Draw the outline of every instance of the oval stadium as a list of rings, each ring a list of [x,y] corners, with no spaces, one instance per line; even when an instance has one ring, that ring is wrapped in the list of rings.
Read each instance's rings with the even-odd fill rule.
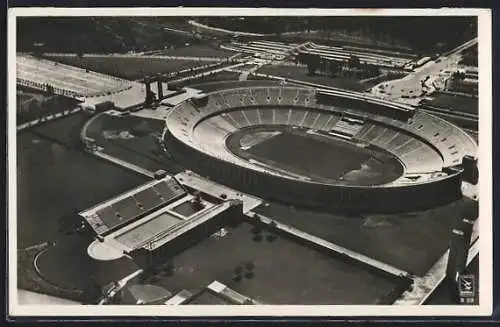
[[[349,211],[393,212],[415,210],[449,203],[461,197],[461,161],[465,155],[475,155],[477,146],[475,141],[457,126],[430,114],[415,111],[411,107],[371,98],[363,94],[338,90],[317,90],[310,88],[282,86],[265,86],[229,89],[202,94],[175,107],[168,116],[166,124],[167,149],[188,166],[225,184],[259,195],[280,200],[299,202],[304,205]]]

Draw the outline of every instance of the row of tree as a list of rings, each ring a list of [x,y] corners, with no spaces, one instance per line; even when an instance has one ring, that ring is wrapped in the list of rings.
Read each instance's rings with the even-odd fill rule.
[[[315,74],[327,75],[333,77],[338,77],[353,76],[357,78],[368,78],[380,75],[380,68],[375,65],[366,64],[361,62],[358,57],[353,55],[348,59],[344,61],[340,61],[328,59],[316,54],[300,53],[295,58],[296,63],[306,64],[309,75],[317,75]]]
[[[193,35],[176,33],[165,29],[153,21],[149,24],[145,21],[136,21],[129,18],[95,17],[55,17],[33,18],[21,18],[18,23],[18,33],[24,37],[17,39],[17,50],[24,52],[59,52],[108,53],[125,53],[129,51],[141,51],[156,50],[171,46],[178,47],[188,43],[192,44],[200,41]]]

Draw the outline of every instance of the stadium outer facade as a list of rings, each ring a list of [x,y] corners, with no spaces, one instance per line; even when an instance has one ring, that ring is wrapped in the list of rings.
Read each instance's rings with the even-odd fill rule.
[[[341,90],[319,90],[310,88],[277,86],[265,87],[239,88],[208,93],[175,106],[167,118],[164,139],[168,151],[188,167],[223,184],[270,199],[274,199],[300,205],[318,207],[334,211],[384,213],[407,212],[430,208],[450,203],[461,198],[462,194],[461,188],[463,175],[462,161],[464,156],[476,156],[477,144],[471,137],[458,127],[435,116],[418,111],[411,107],[365,96],[360,93]],[[226,139],[236,132],[254,126],[295,126],[343,138],[358,144],[369,144],[390,153],[400,161],[403,167],[403,172],[400,177],[390,182],[379,185],[358,185],[327,181],[309,180],[237,156],[228,149]],[[345,120],[355,122],[354,127],[346,126]],[[308,113],[314,113],[315,119],[307,119]]]

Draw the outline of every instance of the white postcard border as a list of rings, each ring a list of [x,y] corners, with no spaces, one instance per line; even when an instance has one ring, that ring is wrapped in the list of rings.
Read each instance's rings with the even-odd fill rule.
[[[243,8],[47,8],[9,8],[8,19],[8,172],[8,190],[9,194],[8,217],[9,265],[8,270],[9,314],[13,316],[142,316],[214,317],[219,316],[266,316],[279,317],[302,316],[325,316],[329,317],[356,316],[458,316],[491,315],[492,309],[492,283],[493,279],[492,262],[493,255],[492,208],[492,107],[492,36],[491,13],[488,9],[443,8],[439,9],[313,9]],[[16,100],[16,18],[24,16],[184,16],[192,16],[275,16],[279,15],[296,16],[378,16],[408,16],[412,15],[453,16],[478,16],[479,94],[479,166],[481,170],[479,182],[481,186],[479,195],[480,201],[480,233],[479,306],[444,305],[407,306],[355,305],[320,305],[316,306],[298,305],[218,306],[105,306],[63,305],[18,305],[17,285],[17,180],[15,108]]]

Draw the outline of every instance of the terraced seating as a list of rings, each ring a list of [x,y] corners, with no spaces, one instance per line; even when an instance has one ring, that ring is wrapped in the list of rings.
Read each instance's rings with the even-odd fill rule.
[[[439,154],[428,145],[406,134],[393,129],[388,128],[383,125],[377,125],[369,122],[356,136],[356,138],[363,141],[387,150],[402,160],[406,168],[406,173],[420,173],[440,171],[443,165],[443,161]]]
[[[388,150],[394,154],[399,157],[406,153],[408,153],[415,150],[421,146],[421,142],[415,139],[411,138],[408,139],[408,140],[399,145],[389,149]]]
[[[432,172],[437,172],[442,170],[443,163],[441,158],[431,147],[426,145],[422,143],[420,146],[411,151],[406,152],[399,155],[400,160],[405,164],[407,174],[425,173]]]
[[[242,110],[242,114],[249,122],[249,124],[253,125],[257,125],[261,124],[261,121],[257,111],[256,108],[251,108],[253,109],[248,109]]]
[[[302,126],[303,122],[305,118],[305,112],[304,110],[296,109],[292,109],[290,113],[289,112],[288,124],[291,125]]]
[[[453,125],[437,117],[426,114],[416,113],[412,122],[407,124],[407,128],[416,134],[430,141],[444,156],[444,166],[451,166],[459,164],[464,155],[470,154],[475,155],[476,148],[476,144],[470,137]]]
[[[240,110],[236,110],[232,111],[228,111],[227,113],[221,114],[227,119],[234,123],[238,128],[243,128],[250,125],[249,124],[248,122],[245,118],[245,117]]]
[[[342,107],[340,102],[336,107],[316,103],[315,90],[310,88],[282,87],[265,87],[243,88],[210,93],[206,105],[194,108],[191,104],[182,104],[175,109],[172,117],[176,118],[183,136],[193,145],[219,158],[254,168],[251,163],[239,159],[227,151],[224,140],[229,134],[247,126],[260,125],[292,125],[326,131],[336,130],[359,140],[383,148],[400,158],[406,168],[406,174],[428,174],[440,171],[445,167],[459,164],[464,155],[474,153],[476,145],[465,133],[455,126],[439,118],[417,111],[410,122],[379,115],[375,112],[360,111],[353,107]],[[364,121],[364,123],[356,123],[350,124],[341,119],[341,115]],[[205,121],[195,128],[195,124],[201,120]],[[346,99],[346,105],[355,102]]]
[[[396,148],[400,147],[401,146],[406,142],[410,141],[412,139],[409,135],[399,132],[397,132],[393,137],[393,138],[388,141],[384,146],[384,148],[391,152]]]
[[[277,108],[272,110],[274,110],[274,122],[275,124],[286,125],[287,123],[289,110],[284,108]]]
[[[333,47],[314,44],[308,44],[307,46],[303,47],[300,51],[304,53],[317,54],[323,57],[335,60],[341,61],[349,59],[352,55],[356,55],[360,60],[361,62],[369,64],[374,64],[379,66],[388,67],[404,66],[406,64],[411,61],[409,59],[394,57],[395,56],[382,55],[369,52],[358,51],[354,50],[347,50],[340,47]]]
[[[363,125],[358,123],[352,123],[343,119],[340,119],[337,123],[332,129],[332,131],[334,131],[350,137],[351,137],[359,133],[360,130],[362,129]]]
[[[232,93],[224,96],[226,100],[226,104],[230,107],[228,108],[233,108],[241,106],[241,104],[239,100],[239,97],[237,93]]]
[[[366,128],[362,133],[358,133],[358,135],[356,136],[359,140],[364,141],[368,143],[370,143],[384,131],[385,129],[382,125],[370,124],[370,127]]]
[[[315,129],[327,131],[332,129],[335,124],[337,123],[340,118],[340,115],[333,113],[321,113],[320,117],[318,117],[318,119],[312,128],[316,128]]]
[[[271,107],[262,107],[264,108],[259,108],[259,110],[258,112],[261,118],[262,125],[263,124],[273,124],[273,112]]]
[[[202,127],[195,129],[195,138],[200,139],[206,140],[202,143],[207,147],[218,147],[218,143],[226,138],[226,136],[233,132],[237,130],[237,128],[222,117],[216,116],[210,119],[209,119],[203,123]]]
[[[132,84],[128,81],[104,74],[93,72],[43,59],[39,59],[31,56],[18,55],[16,59],[16,78],[20,81],[25,81],[24,83],[31,83],[31,87],[44,90],[47,84],[51,85],[56,93],[71,96],[101,96],[110,93],[117,93],[131,88]]]
[[[388,143],[392,141],[394,137],[396,137],[399,133],[398,131],[388,128],[384,128],[379,135],[377,135],[372,141],[371,139],[371,143],[379,147],[384,149],[387,148]]]

